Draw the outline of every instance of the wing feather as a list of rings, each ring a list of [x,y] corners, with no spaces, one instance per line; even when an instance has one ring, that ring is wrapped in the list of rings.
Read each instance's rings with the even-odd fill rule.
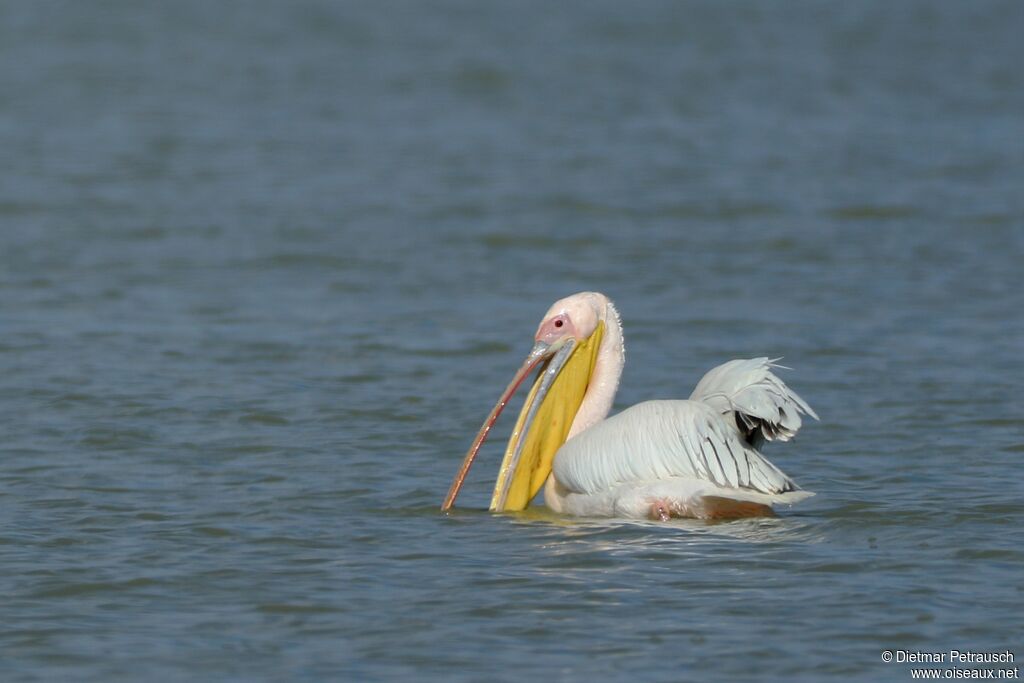
[[[748,443],[744,441],[738,428],[724,419],[722,414],[704,401],[650,401],[636,405],[575,436],[562,446],[554,460],[554,474],[559,483],[571,492],[591,494],[610,490],[622,484],[682,477],[705,480],[722,487],[775,494],[798,490],[798,486]]]
[[[691,400],[704,402],[722,414],[731,414],[737,425],[743,430],[745,439],[756,447],[763,441],[787,441],[795,435],[802,426],[802,413],[818,419],[817,415],[803,399],[786,385],[772,370],[785,368],[776,364],[777,359],[762,358],[733,360],[712,369],[700,381],[691,396]]]

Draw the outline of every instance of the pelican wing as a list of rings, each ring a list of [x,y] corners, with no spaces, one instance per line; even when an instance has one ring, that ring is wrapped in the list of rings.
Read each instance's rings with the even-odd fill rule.
[[[708,481],[720,487],[775,494],[798,490],[798,486],[747,442],[735,424],[726,419],[718,408],[704,401],[644,401],[576,435],[564,444],[556,455],[553,468],[556,480],[570,492],[592,494],[607,491],[624,484],[659,481],[678,477]]]
[[[723,415],[732,414],[738,428],[742,430],[744,439],[756,448],[764,441],[787,441],[795,435],[802,425],[801,414],[806,414],[818,420],[816,413],[771,370],[784,367],[774,363],[780,359],[757,358],[730,361],[711,370],[701,379],[691,396],[691,400],[704,402]]]

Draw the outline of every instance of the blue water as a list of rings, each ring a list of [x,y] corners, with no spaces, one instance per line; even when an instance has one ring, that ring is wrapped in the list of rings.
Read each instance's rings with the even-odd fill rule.
[[[880,661],[884,650],[1012,650],[1022,657],[1024,380],[1024,5],[1008,2],[811,3],[331,3],[110,2],[0,4],[0,674],[4,680],[636,680],[909,681],[908,665]],[[585,288],[607,292],[623,312],[628,360],[616,408],[650,398],[686,397],[705,370],[733,357],[785,356],[786,379],[823,418],[766,455],[816,497],[773,519],[718,524],[567,520],[537,508],[516,516],[485,512],[509,420],[501,422],[450,517],[437,509],[473,434],[528,349],[538,320],[553,300]]]

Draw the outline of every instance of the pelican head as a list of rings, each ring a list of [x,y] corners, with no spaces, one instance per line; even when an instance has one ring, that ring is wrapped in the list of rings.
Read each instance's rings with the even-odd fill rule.
[[[536,368],[541,367],[529,392],[507,445],[490,504],[491,511],[518,511],[526,508],[550,474],[555,453],[567,439],[594,372],[595,363],[604,333],[607,311],[613,309],[606,296],[594,292],[584,292],[556,301],[544,316],[534,337],[534,346],[488,416],[469,449],[442,506],[442,510],[450,509],[480,448],[504,407],[527,376]]]
[[[592,336],[600,323],[608,304],[608,299],[602,294],[591,292],[583,292],[556,301],[549,309],[539,325],[534,339],[536,344],[546,343],[551,348],[557,349],[559,345],[569,341],[583,342]]]

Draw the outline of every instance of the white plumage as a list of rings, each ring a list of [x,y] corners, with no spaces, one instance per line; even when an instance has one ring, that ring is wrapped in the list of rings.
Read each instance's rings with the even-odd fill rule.
[[[812,409],[771,371],[777,366],[767,358],[731,361],[709,371],[698,384],[689,400],[659,400],[640,403],[596,424],[568,440],[556,454],[552,471],[557,484],[546,489],[546,503],[564,514],[647,517],[655,500],[666,504],[679,516],[704,516],[702,498],[712,496],[767,505],[796,502],[813,494],[802,490],[757,450],[764,440],[788,440],[801,428],[801,413],[817,418]]]

